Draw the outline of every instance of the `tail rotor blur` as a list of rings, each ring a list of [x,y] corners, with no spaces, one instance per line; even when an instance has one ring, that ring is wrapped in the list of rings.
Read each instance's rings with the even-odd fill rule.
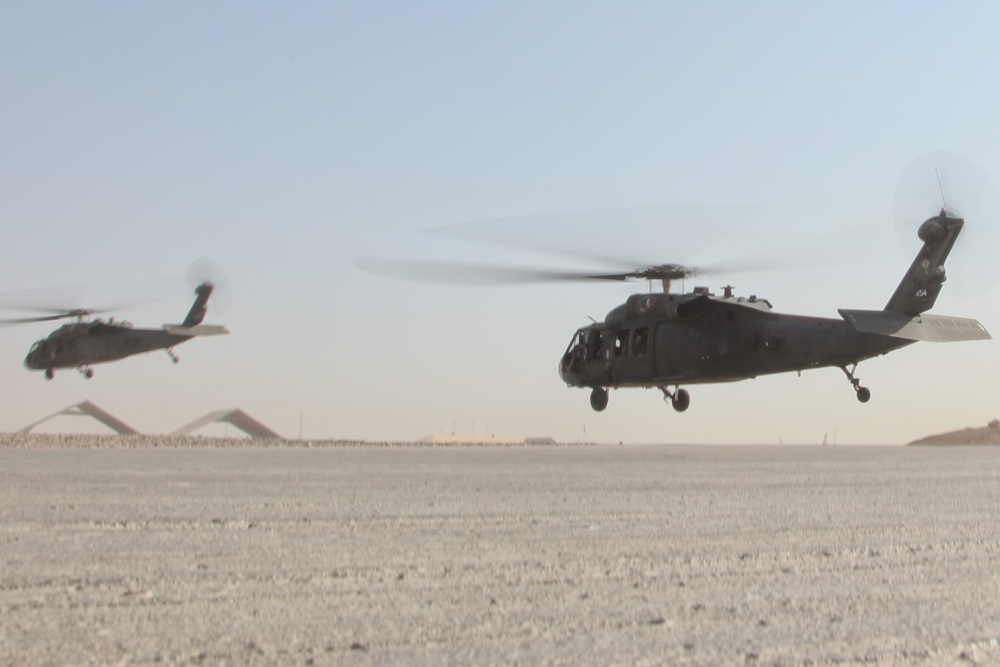
[[[918,157],[904,171],[897,186],[894,203],[894,220],[899,242],[908,255],[918,243],[917,232],[924,221],[943,212],[950,217],[963,218],[966,223],[952,253],[947,286],[945,292],[967,297],[980,296],[1000,282],[1000,269],[994,256],[997,245],[1000,241],[1000,195],[995,184],[982,168],[967,157],[948,151],[932,151]]]

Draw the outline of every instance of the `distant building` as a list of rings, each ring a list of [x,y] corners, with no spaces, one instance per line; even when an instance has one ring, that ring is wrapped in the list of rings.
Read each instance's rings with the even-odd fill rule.
[[[209,424],[221,422],[230,424],[253,438],[283,440],[284,438],[247,414],[239,409],[231,409],[212,412],[174,431],[170,435],[186,436]]]
[[[170,435],[186,436],[208,424],[222,422],[232,425],[252,438],[284,440],[281,436],[244,412],[239,409],[227,409],[213,412],[172,432]],[[65,408],[23,428],[18,432],[27,434],[40,425],[60,416],[79,416],[90,417],[103,424],[119,435],[141,435],[138,431],[90,401],[84,401]]]
[[[22,433],[29,433],[36,427],[56,417],[65,415],[72,416],[85,416],[93,418],[111,429],[120,435],[138,435],[139,432],[88,400],[70,406],[29,425],[18,431]]]

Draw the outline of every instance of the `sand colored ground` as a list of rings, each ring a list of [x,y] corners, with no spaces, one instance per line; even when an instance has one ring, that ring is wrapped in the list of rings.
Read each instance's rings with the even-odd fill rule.
[[[627,447],[247,449],[0,449],[0,665],[24,664],[653,665],[957,665],[1000,664],[1000,448],[731,447]]]

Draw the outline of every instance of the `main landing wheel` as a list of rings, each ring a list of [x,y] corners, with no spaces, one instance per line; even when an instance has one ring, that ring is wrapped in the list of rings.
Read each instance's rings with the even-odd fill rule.
[[[93,377],[94,373],[95,372],[91,369],[89,368],[85,370],[83,374],[86,379],[90,379]]]
[[[604,410],[607,406],[609,401],[609,396],[606,389],[599,387],[594,387],[590,397],[590,402],[591,406],[594,410],[599,412]]]
[[[690,394],[684,389],[676,388],[672,393],[667,386],[660,386],[663,396],[664,401],[669,401],[672,407],[678,412],[683,412],[687,410],[690,405]]]
[[[54,378],[54,370],[52,369],[46,369],[44,373],[46,380],[50,380]]]
[[[862,403],[866,403],[870,400],[871,396],[871,391],[867,387],[859,386],[857,389],[857,400]]]

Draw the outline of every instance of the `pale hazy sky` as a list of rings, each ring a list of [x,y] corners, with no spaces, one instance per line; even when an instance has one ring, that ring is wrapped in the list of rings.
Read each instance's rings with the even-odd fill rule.
[[[753,205],[797,212],[757,220],[715,244],[764,253],[782,243],[783,233],[808,239],[804,252],[837,250],[844,264],[823,260],[823,269],[713,277],[706,282],[768,297],[780,311],[837,317],[836,308],[882,308],[918,247],[901,250],[893,224],[893,199],[899,177],[917,156],[939,148],[973,159],[995,181],[1000,171],[1000,8],[991,3],[754,2],[377,2],[219,3],[4,2],[0,30],[0,221],[0,293],[66,284],[87,284],[92,306],[163,276],[182,276],[191,260],[207,256],[224,268],[234,288],[231,307],[206,321],[227,324],[233,334],[180,345],[177,367],[162,352],[98,367],[92,381],[66,370],[50,382],[21,364],[30,345],[54,326],[39,324],[0,329],[0,430],[13,430],[87,398],[144,432],[166,432],[211,410],[238,406],[285,435],[316,438],[413,439],[439,430],[603,441],[703,443],[780,442],[894,443],[999,417],[1000,343],[920,344],[861,365],[859,375],[874,397],[860,406],[840,370],[828,369],[717,386],[693,386],[691,410],[677,415],[654,390],[618,390],[603,414],[591,412],[587,391],[564,387],[556,365],[575,328],[604,315],[642,285],[517,286],[482,289],[402,283],[362,273],[351,262],[356,256],[389,255],[565,265],[565,257],[435,238],[417,232],[440,225],[518,215],[654,206]],[[642,261],[692,262],[698,231],[675,224],[639,230],[610,220],[560,228],[580,250],[631,252]],[[978,318],[1000,336],[997,287],[975,299],[958,297],[948,284],[934,312]],[[116,314],[142,326],[179,321],[190,304],[181,287],[173,300]],[[52,429],[90,429],[65,417]],[[867,263],[851,264],[850,250],[861,252]]]

